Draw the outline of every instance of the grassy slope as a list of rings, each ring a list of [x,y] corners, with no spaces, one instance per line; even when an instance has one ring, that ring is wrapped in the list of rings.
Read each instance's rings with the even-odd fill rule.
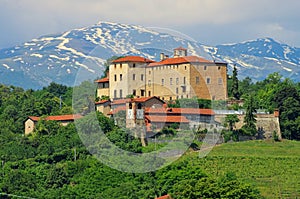
[[[234,172],[241,180],[252,184],[259,189],[262,195],[267,198],[300,198],[300,142],[289,141],[277,142],[277,143],[270,141],[248,141],[250,142],[229,143],[218,146],[216,146],[208,156],[204,158],[199,158],[197,153],[193,153],[183,157],[181,160],[191,159],[194,164],[200,164],[207,173],[214,175],[222,175],[227,172]]]

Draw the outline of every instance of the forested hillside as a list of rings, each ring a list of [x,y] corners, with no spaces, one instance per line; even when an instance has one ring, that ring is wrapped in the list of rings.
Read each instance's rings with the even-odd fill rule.
[[[226,148],[227,144],[223,146],[225,150],[215,150],[206,158],[198,158],[196,152],[190,151],[176,162],[155,172],[143,173],[125,173],[109,168],[101,163],[89,153],[81,141],[74,124],[62,126],[52,121],[39,121],[33,133],[29,136],[24,136],[24,122],[27,116],[59,115],[72,113],[72,89],[81,89],[81,87],[73,88],[54,83],[40,90],[25,90],[11,86],[0,85],[0,187],[0,198],[12,198],[19,196],[30,198],[152,198],[170,193],[173,198],[259,198],[263,195],[270,198],[281,195],[280,190],[288,190],[291,196],[298,196],[299,190],[296,185],[288,188],[284,185],[278,184],[267,188],[267,183],[258,183],[260,179],[272,177],[270,175],[284,176],[287,168],[296,168],[285,177],[290,184],[297,182],[293,177],[297,171],[297,162],[295,158],[299,156],[298,142],[269,143],[273,148],[264,150],[265,145],[255,145],[255,150],[262,149],[262,153],[250,157],[251,150],[250,146],[244,154],[231,153],[239,148]],[[300,139],[300,99],[299,94],[300,86],[287,79],[283,80],[277,73],[270,75],[266,80],[254,83],[248,78],[238,82],[238,89],[239,97],[248,100],[249,96],[253,97],[255,107],[267,109],[271,111],[279,107],[283,136],[287,139]],[[143,148],[141,142],[128,134],[122,129],[114,125],[114,122],[99,113],[97,117],[101,126],[105,129],[105,134],[113,143],[126,150],[138,153],[153,150],[153,146],[149,145],[148,148]],[[247,171],[254,166],[254,161],[261,164],[259,176],[257,176],[255,171],[251,170],[252,177],[247,178]],[[271,170],[267,167],[272,164],[275,160],[277,165],[285,165],[276,167],[277,173],[263,172]],[[82,90],[82,101],[91,100],[90,96]],[[83,107],[83,111],[88,115],[89,107]],[[293,154],[287,154],[289,150],[283,150],[287,146]],[[83,88],[92,84],[85,81]],[[237,159],[241,161],[235,163],[236,167],[232,165]],[[231,79],[230,85],[236,84]],[[278,189],[271,191],[276,185]],[[201,143],[194,141],[196,145]],[[277,149],[281,154],[277,155]],[[227,149],[228,155],[224,153]],[[249,142],[247,147],[253,142]],[[273,154],[271,158],[269,153]]]

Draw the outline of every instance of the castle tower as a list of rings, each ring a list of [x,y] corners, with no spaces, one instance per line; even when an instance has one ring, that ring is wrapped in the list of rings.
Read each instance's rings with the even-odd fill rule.
[[[174,49],[174,58],[180,57],[184,57],[187,56],[187,49],[186,49],[182,47],[177,47],[179,48]]]

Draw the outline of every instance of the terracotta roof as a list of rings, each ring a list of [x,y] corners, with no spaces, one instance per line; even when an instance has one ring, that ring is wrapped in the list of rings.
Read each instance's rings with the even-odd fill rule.
[[[118,107],[109,112],[108,115],[114,115],[121,111],[126,111],[126,106],[122,106]]]
[[[173,49],[176,50],[187,50],[187,49],[182,47],[181,45],[180,47]]]
[[[206,60],[206,59],[195,56],[186,56],[184,57],[170,58],[163,60],[159,62],[151,63],[148,65],[149,67],[165,65],[171,65],[187,63],[213,63],[212,61]]]
[[[131,101],[132,100],[128,98],[126,99],[120,99],[114,100],[112,101],[112,105],[125,104],[126,104],[126,103]]]
[[[152,124],[152,122],[157,123],[189,123],[190,121],[185,118],[187,117],[181,116],[171,116],[167,115],[161,116],[154,115],[156,116],[150,115],[145,115],[145,118],[151,122]]]
[[[97,83],[104,83],[109,82],[109,77],[107,77],[94,81]]]
[[[146,114],[156,114],[154,113],[161,114],[169,114],[167,115],[174,114],[182,114],[199,115],[213,115],[215,114],[213,110],[211,109],[205,109],[187,108],[146,108],[145,110]]]
[[[164,101],[163,101],[159,98],[155,96],[150,96],[152,97],[148,97],[136,98],[133,99],[133,102],[145,102],[151,99],[155,98],[159,100],[164,103]]]
[[[62,115],[52,116],[48,116],[44,118],[45,120],[54,121],[68,121],[76,119],[79,119],[83,116],[79,114],[71,114],[69,115]],[[41,117],[31,116],[27,117],[34,121],[38,121],[43,118]]]
[[[164,195],[166,196],[162,196],[155,198],[158,199],[172,199],[170,195]]]
[[[147,59],[143,57],[137,56],[125,56],[127,57],[120,58],[113,61],[112,63],[116,63],[129,62],[136,62],[147,63],[151,63],[155,61],[148,59]]]
[[[95,105],[102,104],[107,103],[105,102],[109,102],[109,100],[102,100],[100,101],[95,103]]]

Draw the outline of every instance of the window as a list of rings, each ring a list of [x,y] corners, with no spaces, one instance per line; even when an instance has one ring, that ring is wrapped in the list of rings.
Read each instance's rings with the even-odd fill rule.
[[[219,66],[218,69],[219,70],[222,68]]]
[[[151,95],[151,91],[148,91],[148,95],[150,98]]]
[[[208,77],[207,76],[206,83],[209,84],[211,83],[211,79]]]
[[[185,86],[186,82],[186,77],[184,77],[183,79],[183,83]]]
[[[179,93],[179,89],[177,87],[176,89],[176,94],[178,94]]]
[[[141,81],[144,81],[144,76],[145,75],[141,74]]]
[[[122,62],[120,65],[120,69],[122,69]]]
[[[179,83],[179,78],[176,78],[176,85],[180,84]]]
[[[207,70],[207,66],[204,66],[204,70]]]
[[[182,92],[185,93],[186,91],[186,87],[184,85],[182,88]]]
[[[145,96],[145,90],[141,89],[143,90],[140,90],[141,94],[141,96]]]
[[[186,66],[184,66],[184,70],[186,70]]]
[[[170,85],[172,85],[172,78],[170,78]]]
[[[133,68],[137,67],[136,66],[135,62],[134,64],[133,62]]]
[[[122,89],[120,89],[119,94],[120,94],[120,98],[124,97],[122,95]]]
[[[114,75],[114,81],[117,81],[117,75]]]
[[[149,75],[151,75],[151,70],[149,70]]]
[[[196,76],[196,84],[199,84],[200,83],[200,79],[199,76]]]
[[[172,98],[172,97],[169,98],[171,102]]]
[[[114,90],[114,98],[117,98],[117,90]]]
[[[135,97],[136,95],[136,91],[137,90],[133,89],[133,92],[132,92]]]
[[[164,85],[164,80],[163,78],[161,84]]]
[[[218,84],[221,85],[223,84],[222,78],[218,78]]]
[[[114,69],[116,69],[116,64],[114,64]]]
[[[122,81],[122,74],[120,74],[120,81]]]
[[[133,78],[134,81],[136,79],[136,75],[134,73],[132,78]]]

